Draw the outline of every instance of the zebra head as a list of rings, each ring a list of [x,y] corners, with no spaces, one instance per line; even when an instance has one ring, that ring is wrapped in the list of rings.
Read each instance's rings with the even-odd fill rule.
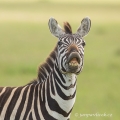
[[[91,26],[91,22],[89,18],[87,17],[81,21],[81,25],[80,26],[75,34],[72,34],[72,30],[70,24],[68,22],[64,23],[64,30],[63,30],[54,18],[50,18],[49,21],[48,25],[51,32],[54,36],[58,38],[57,51],[57,58],[59,69],[62,73],[72,73],[79,74],[81,71],[83,67],[84,50],[85,42],[83,38],[84,36],[88,34],[89,31]]]

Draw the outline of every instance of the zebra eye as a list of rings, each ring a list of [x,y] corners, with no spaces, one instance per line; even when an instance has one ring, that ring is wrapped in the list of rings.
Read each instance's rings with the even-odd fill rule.
[[[62,42],[60,41],[59,40],[58,45],[62,45]]]
[[[81,43],[83,47],[86,45],[85,42],[83,42]]]

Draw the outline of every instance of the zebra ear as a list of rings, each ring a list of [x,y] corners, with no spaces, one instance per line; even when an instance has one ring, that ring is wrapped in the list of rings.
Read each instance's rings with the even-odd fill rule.
[[[78,28],[77,33],[78,34],[83,37],[88,34],[89,31],[91,26],[91,20],[87,17],[85,18],[81,21],[81,26]]]
[[[50,18],[48,24],[50,31],[54,36],[59,37],[61,35],[66,33],[61,29],[61,27],[60,26],[54,18]]]

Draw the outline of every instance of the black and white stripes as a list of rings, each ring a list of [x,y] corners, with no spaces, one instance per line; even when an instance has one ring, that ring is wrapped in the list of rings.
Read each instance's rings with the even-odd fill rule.
[[[88,18],[84,18],[82,21],[81,25],[76,34],[72,34],[72,31],[70,25],[69,26],[66,22],[64,26],[65,30],[63,31],[57,23],[58,22],[54,19],[52,17],[49,21],[49,26],[51,33],[59,39],[58,43],[45,62],[45,63],[40,66],[38,70],[38,75],[36,79],[24,86],[18,87],[1,87],[0,90],[0,120],[68,120],[70,119],[70,115],[75,102],[76,94],[76,75],[80,73],[83,67],[84,45],[84,41],[82,37],[80,36],[83,36],[87,34],[90,28],[87,26],[90,26],[90,21]]]

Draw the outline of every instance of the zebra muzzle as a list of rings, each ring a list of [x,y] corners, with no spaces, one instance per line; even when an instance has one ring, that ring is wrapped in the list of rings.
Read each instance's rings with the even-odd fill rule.
[[[80,63],[80,56],[78,52],[72,52],[68,57],[68,65],[69,71],[74,72],[77,70]]]

